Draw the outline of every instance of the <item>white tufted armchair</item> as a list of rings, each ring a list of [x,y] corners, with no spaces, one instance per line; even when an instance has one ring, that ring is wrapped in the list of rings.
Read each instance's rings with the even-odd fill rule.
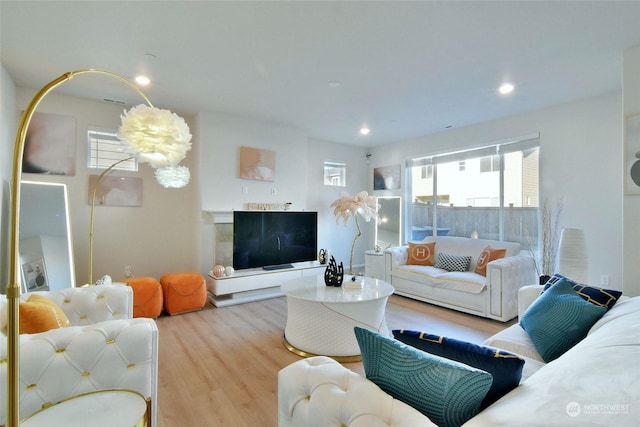
[[[372,382],[345,368],[333,359],[323,356],[317,356],[296,362],[282,369],[278,375],[278,427],[312,427],[335,426],[362,427],[437,427],[428,418],[415,409],[385,393]]]
[[[49,403],[55,403],[75,395],[95,390],[120,388],[134,390],[151,399],[151,415],[152,425],[156,425],[157,412],[158,330],[154,320],[145,318],[132,318],[133,308],[133,295],[131,287],[120,284],[67,289],[49,292],[36,292],[56,302],[63,310],[73,326],[35,334],[21,334],[20,339],[20,417],[24,418]],[[6,327],[6,295],[0,295],[0,391],[0,426],[6,423],[7,358]],[[22,294],[21,299],[26,300],[31,294]]]

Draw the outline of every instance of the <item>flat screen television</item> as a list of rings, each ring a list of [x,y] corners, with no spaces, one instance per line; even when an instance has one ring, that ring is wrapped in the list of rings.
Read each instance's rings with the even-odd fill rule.
[[[292,263],[315,260],[317,256],[317,212],[254,211],[234,211],[233,228],[233,269],[261,268],[270,269],[291,267]]]

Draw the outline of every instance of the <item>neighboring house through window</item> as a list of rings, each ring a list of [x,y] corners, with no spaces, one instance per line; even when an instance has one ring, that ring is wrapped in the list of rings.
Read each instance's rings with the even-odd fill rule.
[[[481,238],[519,242],[522,250],[538,251],[538,211],[539,205],[538,172],[539,136],[535,135],[476,149],[415,158],[407,161],[407,175],[409,182],[407,186],[405,233],[407,241],[420,240],[427,235],[443,235]]]

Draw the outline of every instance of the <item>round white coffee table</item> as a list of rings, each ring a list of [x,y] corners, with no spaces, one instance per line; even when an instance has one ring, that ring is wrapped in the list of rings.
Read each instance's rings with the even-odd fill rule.
[[[287,319],[283,339],[283,343],[288,350],[305,357],[316,355],[330,356],[342,362],[361,361],[360,350],[354,332],[354,327],[358,326],[389,335],[385,319],[385,309],[388,298],[394,291],[393,287],[387,282],[377,279],[362,277],[356,278],[364,285],[359,289],[353,289],[345,286],[350,279],[346,277],[342,287],[327,287],[322,275],[287,281],[280,286],[287,299]]]
[[[76,427],[84,426],[103,427],[123,426],[132,427],[150,427],[150,419],[149,402],[140,394],[134,391],[120,389],[116,390],[100,390],[72,397],[38,411],[21,421],[20,426],[25,427],[55,426]]]

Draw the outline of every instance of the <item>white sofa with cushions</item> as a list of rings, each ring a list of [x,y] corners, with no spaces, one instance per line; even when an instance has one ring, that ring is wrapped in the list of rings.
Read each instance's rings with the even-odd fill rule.
[[[151,425],[156,425],[158,357],[158,330],[155,321],[147,318],[133,318],[133,293],[131,288],[122,284],[106,285],[66,289],[58,291],[25,293],[20,296],[22,302],[35,294],[43,296],[57,304],[64,312],[72,326],[53,329],[44,332],[20,335],[20,415],[21,419],[39,410],[45,405],[58,402],[76,395],[100,389],[127,389],[137,391],[151,401]],[[0,359],[6,362],[0,364],[0,426],[6,422],[7,356],[7,339],[0,339]],[[0,322],[1,338],[6,336],[6,295],[0,295]]]
[[[525,361],[520,383],[492,404],[461,424],[465,427],[503,426],[636,426],[640,416],[640,370],[637,365],[640,358],[640,297],[629,298],[623,297],[586,331],[587,335],[554,360],[546,362],[520,324],[513,325],[485,341],[484,345],[493,348],[497,346],[518,354]],[[318,356],[295,362],[279,371],[278,382],[279,427],[340,425],[347,426],[436,426],[424,413],[385,392],[379,385],[349,370],[328,357]],[[540,286],[524,288],[521,292],[523,309],[540,294]],[[571,328],[577,320],[565,304],[557,312],[569,316],[562,325]],[[422,399],[439,401],[444,399],[442,394],[427,396],[431,392],[428,388],[424,393],[412,393]],[[421,382],[416,376],[415,381],[401,386],[409,388]],[[547,325],[555,329],[557,321]],[[406,364],[396,372],[405,372]],[[547,306],[537,304],[547,311]]]
[[[434,253],[430,254],[433,265],[408,265],[410,250],[409,245],[385,249],[385,269],[386,281],[392,284],[396,294],[476,315],[505,322],[517,316],[517,292],[521,286],[538,284],[538,279],[533,258],[528,254],[520,253],[520,247],[518,243],[448,236],[429,236],[417,244],[427,244],[435,242]],[[464,256],[470,257],[469,264],[465,271],[450,271],[438,267],[438,260],[442,253],[442,257],[450,255],[456,257]],[[482,252],[487,247],[506,250],[504,257],[486,263],[486,275],[475,273]]]

